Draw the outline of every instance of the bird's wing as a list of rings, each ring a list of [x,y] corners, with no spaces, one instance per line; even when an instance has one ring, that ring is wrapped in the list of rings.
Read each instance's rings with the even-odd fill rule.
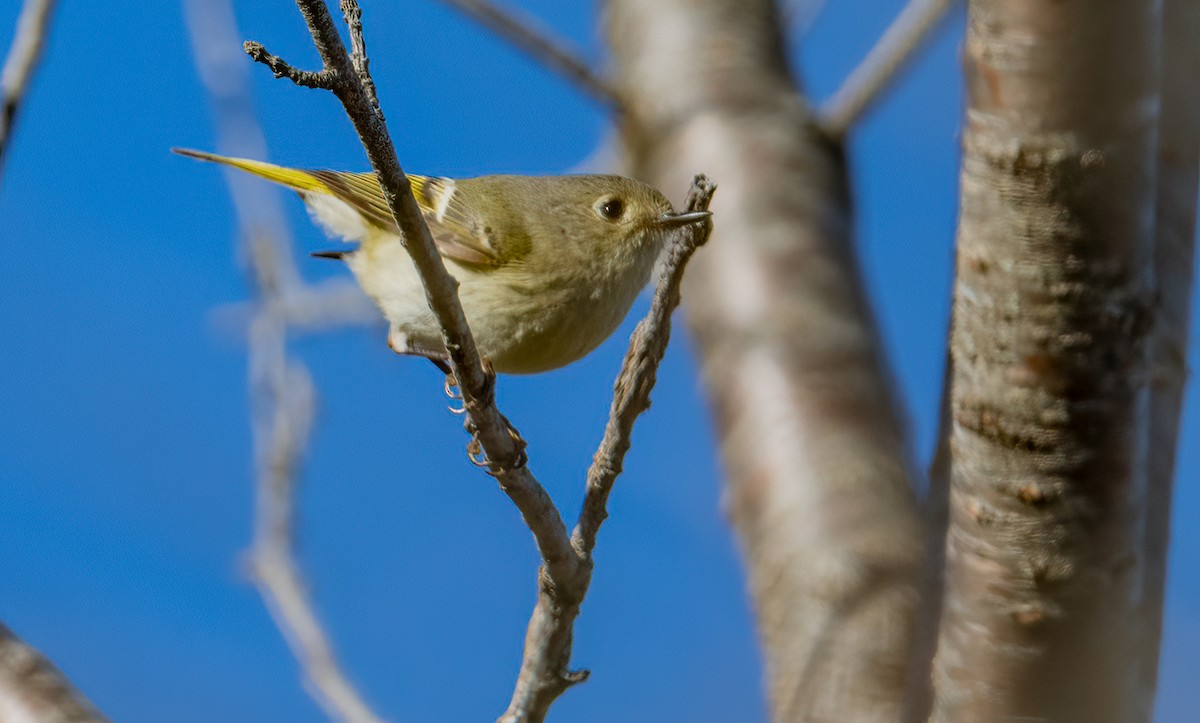
[[[464,206],[452,179],[427,177],[408,174],[413,192],[439,253],[443,256],[461,263],[476,266],[496,266],[501,262],[491,238],[491,231],[474,212]],[[374,173],[351,173],[323,170],[304,170],[287,168],[263,162],[223,156],[185,149],[173,149],[179,154],[234,167],[304,194],[315,193],[330,196],[345,203],[360,214],[366,222],[379,228],[398,234],[397,227],[385,200],[377,178]]]

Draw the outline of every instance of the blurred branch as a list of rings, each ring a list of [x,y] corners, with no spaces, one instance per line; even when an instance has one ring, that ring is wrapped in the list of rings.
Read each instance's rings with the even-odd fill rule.
[[[106,720],[82,694],[76,690],[61,672],[37,651],[16,637],[12,631],[0,623],[0,721],[15,723],[22,721],[41,723],[102,723]]]
[[[592,554],[600,526],[607,517],[606,504],[631,442],[632,427],[638,416],[650,407],[650,396],[670,335],[670,317],[680,300],[680,287],[686,264],[697,248],[708,241],[711,225],[675,235],[665,250],[650,312],[636,327],[614,387],[614,396],[605,433],[588,472],[584,502],[571,541],[580,563],[578,573],[569,579],[556,579],[543,573],[539,577],[539,596],[527,631],[523,661],[510,705],[499,723],[542,722],[554,700],[569,687],[586,679],[589,671],[568,671],[571,654],[573,624],[589,586],[593,567]],[[694,178],[685,211],[708,210],[716,186],[703,176]]]
[[[802,37],[808,34],[826,8],[826,0],[784,0],[780,3],[779,10],[781,19],[788,30],[789,35],[793,37]]]
[[[291,251],[292,243],[276,192],[261,182],[226,172],[248,263],[257,291],[249,337],[249,379],[258,483],[256,524],[250,564],[259,591],[304,671],[311,693],[332,718],[359,723],[379,721],[339,669],[331,645],[315,613],[294,555],[295,489],[314,416],[314,390],[306,367],[287,354],[287,337],[297,299],[304,299],[323,316],[340,313],[328,307],[328,294],[322,294],[314,305],[311,298],[320,293],[301,282]],[[185,7],[197,69],[209,94],[222,152],[264,158],[265,142],[253,108],[246,69],[238,49],[238,33],[230,1],[187,0]]]
[[[289,326],[297,330],[326,330],[332,328],[351,326],[383,326],[383,319],[378,309],[352,280],[338,278],[312,284],[306,284],[301,288],[292,290],[282,301],[280,311],[285,317]]]
[[[49,31],[50,20],[57,0],[26,0],[19,17],[11,46],[0,77],[0,165],[2,165],[19,109],[41,57]]]
[[[550,69],[558,73],[601,102],[614,107],[620,107],[619,98],[609,83],[597,74],[587,62],[582,59],[581,54],[564,40],[556,37],[536,20],[515,9],[502,9],[488,0],[437,0],[442,3],[453,8],[484,26]]]
[[[0,623],[0,721],[36,721],[40,723],[100,723],[106,720],[54,665],[5,626]],[[27,0],[22,8],[0,79],[0,166],[11,139],[17,114],[44,48],[55,0]]]
[[[344,278],[333,278],[289,289],[285,298],[280,299],[275,311],[283,316],[292,337],[302,334],[322,332],[349,327],[384,327],[384,321],[378,309],[366,296],[354,281]],[[214,309],[211,316],[214,325],[221,332],[248,339],[251,322],[258,311],[258,301],[239,301],[220,305]]]
[[[820,123],[831,136],[840,137],[846,134],[854,124],[873,103],[878,100],[902,68],[910,61],[929,35],[956,0],[910,0],[864,59],[847,78],[819,112]]]
[[[890,384],[891,377],[854,255],[853,214],[843,147],[817,128],[788,63],[776,2],[769,0],[607,0],[608,29],[618,89],[626,103],[621,129],[635,173],[661,188],[674,188],[697,166],[723,181],[714,210],[714,242],[689,270],[683,297],[724,461],[726,511],[741,543],[763,651],[773,720],[897,721],[902,714],[920,554],[919,521],[910,481],[905,433]]]

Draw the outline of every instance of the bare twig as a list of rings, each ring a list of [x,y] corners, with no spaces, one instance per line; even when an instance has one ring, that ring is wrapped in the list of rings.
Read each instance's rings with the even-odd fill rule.
[[[0,164],[3,161],[18,111],[37,67],[48,35],[51,16],[57,0],[26,0],[19,17],[12,44],[0,77]]]
[[[596,73],[589,64],[581,58],[581,54],[564,40],[556,37],[536,20],[514,9],[502,9],[487,0],[438,0],[444,4],[461,12],[508,41],[550,69],[558,73],[598,100],[614,107],[620,107],[619,98],[610,84]]]
[[[836,137],[845,135],[862,114],[878,99],[897,74],[913,57],[928,35],[938,24],[956,0],[910,0],[866,57],[825,104],[820,113],[820,122],[827,132]]]
[[[268,66],[272,71],[276,78],[287,78],[298,85],[311,88],[330,89],[330,81],[329,74],[324,71],[307,71],[296,69],[280,58],[270,53],[259,43],[247,40],[243,45],[244,51],[254,60]]]
[[[0,721],[11,723],[22,721],[42,723],[101,723],[106,720],[82,694],[76,690],[60,671],[36,650],[18,638],[4,625],[0,624]]]
[[[379,721],[339,669],[329,641],[315,613],[294,555],[294,491],[314,414],[314,391],[306,367],[288,357],[286,340],[295,300],[315,294],[300,280],[291,251],[292,243],[275,190],[237,174],[227,174],[249,266],[258,291],[249,337],[249,383],[254,419],[253,427],[258,482],[256,528],[250,563],[259,591],[303,669],[312,694],[332,718],[365,723]],[[265,141],[253,111],[247,74],[237,51],[238,34],[231,4],[206,0],[188,0],[186,11],[197,67],[211,99],[222,151],[259,157],[265,155]],[[283,64],[272,68],[298,82],[310,78]]]
[[[564,523],[547,492],[525,466],[524,443],[496,407],[494,399],[494,376],[484,370],[457,294],[457,282],[450,276],[436,249],[397,158],[381,114],[375,110],[362,76],[367,76],[367,63],[355,60],[348,54],[324,2],[320,0],[296,0],[324,64],[321,74],[329,81],[328,89],[339,98],[353,123],[381,185],[405,245],[424,284],[428,302],[443,331],[444,343],[467,410],[467,427],[486,459],[487,468],[517,507],[533,534],[543,560],[554,579],[569,579],[579,566]],[[353,18],[358,5],[352,0],[341,0],[343,15]],[[360,24],[351,26],[353,47],[363,48]]]
[[[686,264],[696,249],[707,241],[711,225],[678,234],[664,252],[659,279],[650,311],[636,328],[614,387],[614,396],[604,436],[588,472],[585,498],[571,542],[581,564],[578,573],[570,579],[555,579],[541,574],[538,600],[527,630],[523,662],[510,705],[499,723],[519,723],[543,720],[553,701],[569,687],[586,679],[589,671],[569,671],[573,624],[590,584],[593,551],[598,531],[607,514],[606,503],[615,481],[622,470],[624,456],[630,447],[632,427],[637,417],[649,407],[651,390],[670,335],[670,317],[680,300],[680,286]],[[688,211],[707,210],[716,187],[703,176],[696,176],[686,207]]]
[[[685,265],[697,248],[707,242],[712,225],[706,224],[704,228],[691,234],[683,234],[664,251],[659,280],[650,311],[636,328],[614,388],[614,396],[605,433],[588,472],[585,499],[571,541],[583,558],[589,559],[600,527],[607,515],[606,504],[613,485],[622,470],[623,459],[630,446],[632,427],[638,416],[650,407],[650,392],[655,383],[657,369],[670,339],[670,316],[680,302],[680,289]],[[716,187],[705,176],[696,176],[685,207],[687,211],[707,210]]]

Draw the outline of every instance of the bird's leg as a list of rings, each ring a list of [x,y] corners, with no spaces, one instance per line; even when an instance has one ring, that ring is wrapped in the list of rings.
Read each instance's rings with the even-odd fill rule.
[[[445,376],[444,387],[445,394],[453,401],[462,401],[462,396],[456,389],[458,382],[450,365],[448,355],[443,351],[436,351],[418,346],[411,341],[407,334],[393,327],[388,333],[387,342],[389,348],[395,353],[405,356],[415,356],[427,359]],[[448,408],[452,413],[461,414],[465,412],[465,408],[457,408],[452,406]]]

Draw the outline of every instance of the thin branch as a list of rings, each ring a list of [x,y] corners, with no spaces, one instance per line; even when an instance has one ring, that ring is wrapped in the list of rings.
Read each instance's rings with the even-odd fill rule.
[[[618,95],[610,84],[593,70],[590,64],[583,60],[578,50],[571,47],[567,41],[556,37],[536,20],[514,9],[503,9],[486,0],[438,0],[444,4],[471,18],[507,41],[553,71],[559,74],[602,103],[618,108],[621,104]]]
[[[347,721],[373,723],[379,720],[339,669],[329,639],[316,616],[294,554],[295,489],[314,416],[314,392],[308,371],[301,363],[288,357],[286,342],[294,301],[317,293],[301,282],[291,251],[292,243],[275,190],[236,174],[227,174],[248,262],[258,294],[249,335],[249,377],[257,474],[256,526],[250,564],[258,589],[304,672],[311,694],[331,717]],[[240,155],[265,156],[265,141],[253,111],[247,74],[236,50],[238,34],[231,4],[202,0],[189,0],[185,7],[198,71],[209,93],[222,150]],[[300,83],[324,81],[320,74],[301,71],[263,57],[276,73]]]
[[[632,427],[638,416],[650,407],[650,392],[656,382],[656,373],[670,339],[670,319],[681,298],[680,290],[685,266],[697,248],[707,242],[712,224],[692,234],[681,234],[664,252],[660,279],[649,313],[636,328],[614,388],[614,396],[605,433],[588,472],[585,497],[577,524],[572,536],[572,543],[584,559],[589,559],[595,546],[597,533],[607,515],[606,502],[616,479],[622,471],[623,459],[630,446]],[[687,211],[707,210],[716,186],[703,176],[696,176],[685,207]]]
[[[846,134],[854,124],[890,85],[897,74],[914,57],[916,52],[956,0],[910,0],[862,62],[847,78],[842,85],[824,105],[819,114],[821,125],[831,136],[840,137]]]
[[[354,3],[342,3],[344,19],[348,27],[351,40],[351,59],[359,78],[375,112],[381,120],[384,118],[377,94],[374,82],[369,72],[369,59],[367,55],[361,19],[362,13],[360,8]]]
[[[473,437],[472,446],[481,449],[486,467],[514,503],[534,535],[541,558],[554,579],[569,579],[579,567],[565,524],[547,492],[526,467],[525,443],[497,409],[494,398],[495,375],[485,371],[457,294],[457,281],[450,276],[434,245],[398,159],[381,114],[375,110],[363,77],[369,78],[366,63],[353,60],[347,52],[323,0],[296,0],[310,31],[330,81],[330,89],[342,103],[357,132],[383,190],[404,244],[423,282],[429,305],[440,325],[452,370],[461,390],[467,415],[466,427]],[[353,18],[358,5],[352,0],[341,0],[343,14]],[[353,47],[363,47],[358,36],[352,41]],[[360,35],[360,23],[353,35]]]
[[[599,527],[607,516],[606,503],[631,443],[632,427],[638,416],[650,407],[650,394],[670,336],[670,316],[680,301],[680,287],[686,264],[697,248],[706,242],[712,229],[710,223],[676,235],[664,251],[660,276],[650,311],[637,326],[614,387],[614,396],[604,436],[588,471],[585,498],[571,542],[581,563],[578,574],[566,580],[539,575],[539,596],[527,630],[523,662],[508,710],[500,719],[500,723],[520,723],[542,721],[555,699],[571,686],[587,679],[587,670],[569,671],[573,624],[590,584],[593,552]],[[716,186],[703,176],[696,176],[686,206],[687,211],[707,210]]]
[[[19,108],[27,91],[42,54],[48,34],[51,17],[57,0],[26,0],[19,17],[13,40],[0,77],[0,164],[2,164]]]
[[[102,723],[107,720],[70,682],[56,667],[36,650],[18,638],[11,630],[0,623],[0,721],[14,723],[18,721],[36,721],[40,723]]]
[[[287,78],[299,86],[318,89],[331,89],[331,79],[326,71],[307,71],[295,68],[279,57],[270,53],[259,43],[247,40],[243,45],[244,51],[255,61],[268,66],[276,78]]]

